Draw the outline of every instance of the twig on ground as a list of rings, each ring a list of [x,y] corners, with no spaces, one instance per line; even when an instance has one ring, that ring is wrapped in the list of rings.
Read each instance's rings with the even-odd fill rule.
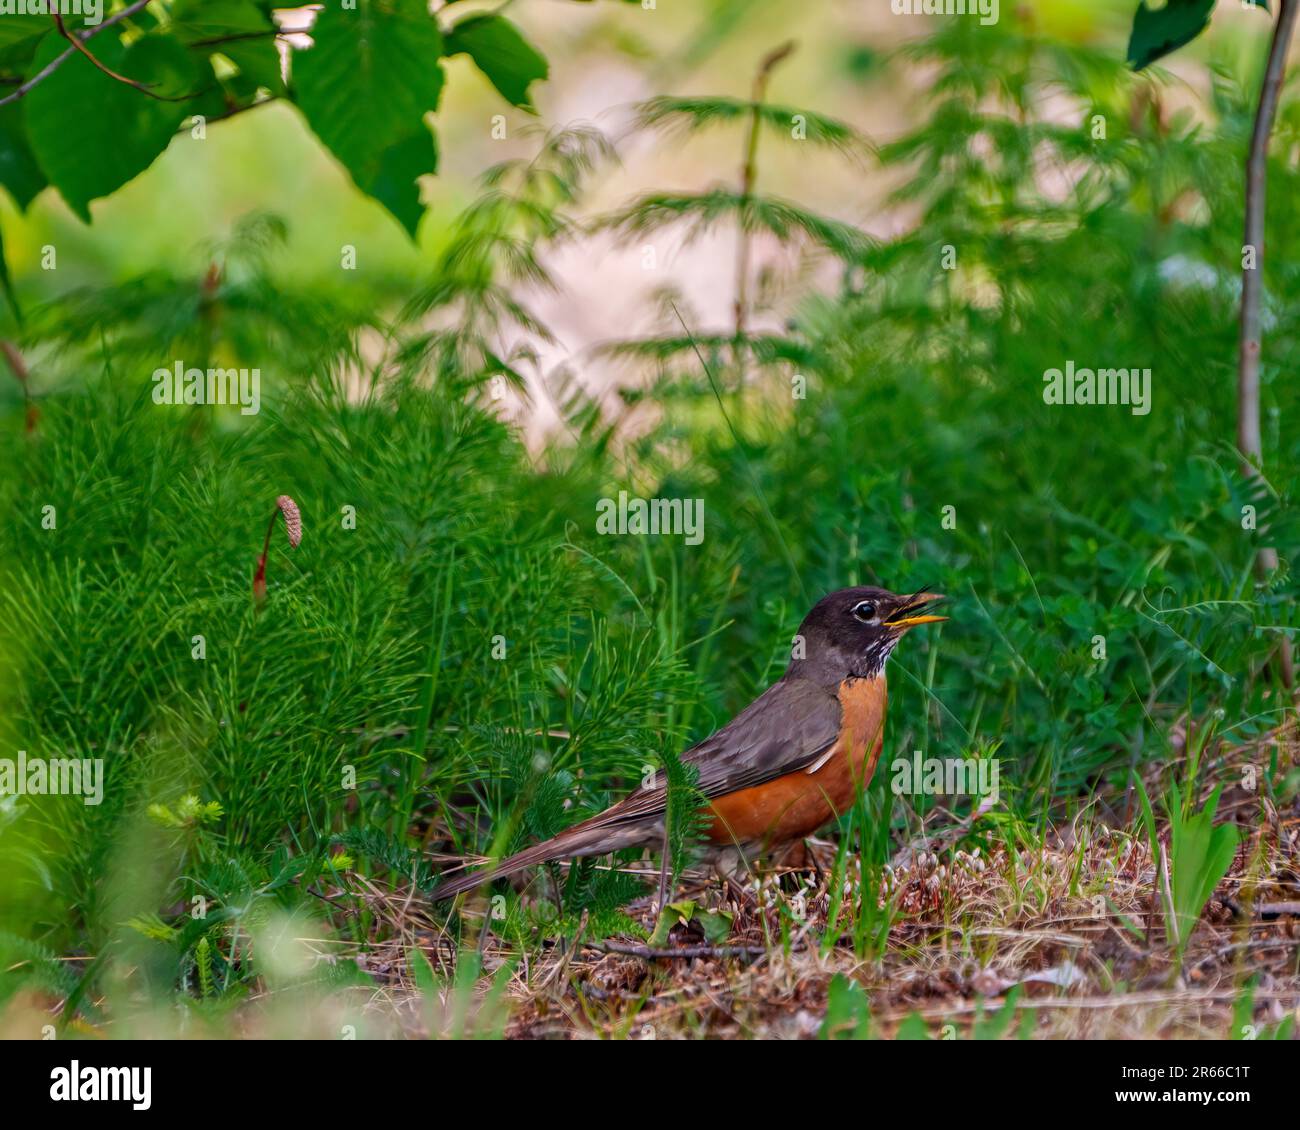
[[[597,943],[588,941],[587,946],[599,952],[639,957],[649,960],[666,959],[683,959],[713,957],[759,957],[767,955],[769,951],[768,947],[755,945],[699,945],[674,948],[661,948],[610,942]]]

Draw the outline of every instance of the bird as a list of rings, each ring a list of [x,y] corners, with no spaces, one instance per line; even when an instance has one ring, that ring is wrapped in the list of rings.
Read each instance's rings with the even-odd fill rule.
[[[695,786],[708,803],[701,813],[705,839],[716,855],[728,851],[746,856],[806,837],[848,809],[870,781],[882,750],[887,698],[885,663],[904,634],[916,626],[948,620],[927,611],[943,595],[922,591],[903,596],[875,586],[854,586],[830,593],[815,604],[799,626],[785,673],[727,724],[684,752],[680,760],[699,770]],[[535,864],[596,855],[663,842],[667,804],[667,779],[661,770],[642,788],[603,811],[541,842],[484,868],[448,878],[432,891],[432,901],[445,900]]]

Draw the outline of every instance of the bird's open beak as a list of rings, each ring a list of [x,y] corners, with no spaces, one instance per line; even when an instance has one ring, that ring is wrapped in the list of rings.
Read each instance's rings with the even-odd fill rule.
[[[922,624],[946,621],[949,617],[924,614],[916,614],[929,605],[944,598],[942,594],[928,593],[919,593],[909,599],[908,603],[893,614],[885,623],[889,627],[911,628]]]

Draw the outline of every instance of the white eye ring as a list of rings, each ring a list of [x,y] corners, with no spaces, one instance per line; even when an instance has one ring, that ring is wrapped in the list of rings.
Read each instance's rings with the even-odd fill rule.
[[[851,612],[855,618],[864,623],[869,622],[875,619],[877,612],[877,606],[874,601],[864,600],[855,605]]]

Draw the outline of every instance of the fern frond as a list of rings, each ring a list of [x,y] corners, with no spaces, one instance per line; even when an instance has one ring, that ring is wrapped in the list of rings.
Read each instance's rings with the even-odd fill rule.
[[[743,194],[724,187],[718,187],[701,194],[646,194],[626,207],[600,221],[599,226],[625,237],[637,237],[677,224],[685,225],[688,244],[726,220],[732,220],[745,232],[767,232],[784,243],[798,234],[847,262],[860,261],[876,242],[855,226],[808,211],[793,203],[778,198]]]
[[[636,108],[636,121],[639,127],[680,134],[692,134],[713,126],[747,122],[756,110],[761,124],[775,134],[791,139],[799,126],[805,131],[803,139],[815,145],[827,147],[845,156],[860,159],[874,152],[872,143],[848,123],[812,111],[725,97],[682,97],[660,96],[639,104]]]

